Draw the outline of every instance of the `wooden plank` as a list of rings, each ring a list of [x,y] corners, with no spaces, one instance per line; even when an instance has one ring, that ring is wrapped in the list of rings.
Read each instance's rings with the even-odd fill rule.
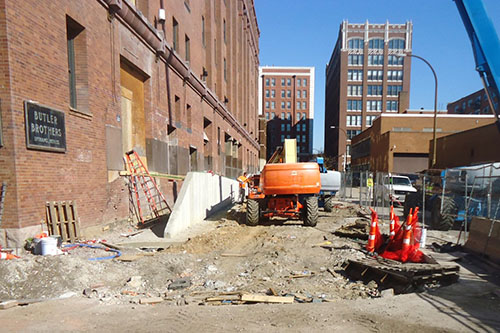
[[[245,257],[249,256],[247,254],[231,253],[223,253],[222,252],[221,257]]]
[[[61,233],[62,238],[65,243],[68,239],[67,225],[67,221],[65,221],[64,213],[63,210],[63,206],[61,202],[57,202],[57,208],[58,212],[59,222]]]
[[[74,225],[74,219],[72,215],[72,210],[70,204],[71,203],[67,201],[65,202],[64,203],[64,207],[66,212],[67,222],[68,220],[68,225],[69,236],[71,243],[74,243],[76,241]]]
[[[253,294],[242,294],[241,297],[241,301],[250,302],[271,303],[285,303],[289,304],[294,302],[294,297],[292,296],[272,296]]]
[[[55,208],[54,202],[50,202],[48,203],[49,207],[51,224],[51,227],[52,235],[60,235],[59,228],[59,226],[57,222],[57,216]]]
[[[18,306],[19,304],[19,302],[15,300],[9,300],[0,303],[0,310],[8,309],[14,307]]]
[[[139,301],[140,304],[155,304],[163,302],[165,300],[161,297],[151,297],[147,298],[141,298]]]
[[[220,295],[222,296],[208,297],[204,300],[208,302],[227,301],[239,301],[240,299],[240,295]]]
[[[77,206],[76,201],[70,201],[71,206],[72,208],[73,218],[75,222],[75,234],[77,238],[79,238],[81,237],[80,228],[80,221],[77,210]]]

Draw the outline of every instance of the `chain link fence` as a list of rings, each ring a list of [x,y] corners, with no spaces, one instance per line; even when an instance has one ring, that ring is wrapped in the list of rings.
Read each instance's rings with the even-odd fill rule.
[[[342,182],[339,196],[344,200],[355,202],[364,207],[371,207],[376,210],[380,218],[388,219],[391,203],[396,207],[403,207],[403,216],[406,217],[410,210],[419,207],[419,220],[423,225],[427,225],[434,229],[445,230],[460,228],[465,238],[467,234],[468,223],[474,217],[486,217],[496,222],[500,222],[500,163],[492,163],[479,166],[448,169],[443,171],[437,170],[430,170],[424,173],[414,174],[395,174],[379,172],[375,173],[368,171],[350,171],[342,173]]]

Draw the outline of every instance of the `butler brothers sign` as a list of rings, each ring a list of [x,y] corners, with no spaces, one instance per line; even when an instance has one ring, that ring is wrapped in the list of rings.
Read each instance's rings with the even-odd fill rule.
[[[65,120],[64,113],[32,102],[26,101],[25,104],[25,115],[26,133],[27,147],[33,149],[64,152],[66,151]]]

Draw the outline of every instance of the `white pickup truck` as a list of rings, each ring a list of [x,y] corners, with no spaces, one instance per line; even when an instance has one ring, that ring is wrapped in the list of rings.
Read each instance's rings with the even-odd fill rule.
[[[383,195],[383,197],[393,201],[397,204],[403,205],[406,197],[409,193],[417,192],[416,188],[412,186],[410,179],[406,176],[394,175],[389,175],[382,178],[382,184],[378,186],[378,190],[379,195]]]

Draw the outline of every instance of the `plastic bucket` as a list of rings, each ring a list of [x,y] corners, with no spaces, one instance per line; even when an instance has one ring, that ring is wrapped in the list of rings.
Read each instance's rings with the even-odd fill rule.
[[[57,238],[49,237],[45,237],[40,240],[41,246],[41,254],[44,255],[56,255],[57,253],[57,242],[58,242]]]

